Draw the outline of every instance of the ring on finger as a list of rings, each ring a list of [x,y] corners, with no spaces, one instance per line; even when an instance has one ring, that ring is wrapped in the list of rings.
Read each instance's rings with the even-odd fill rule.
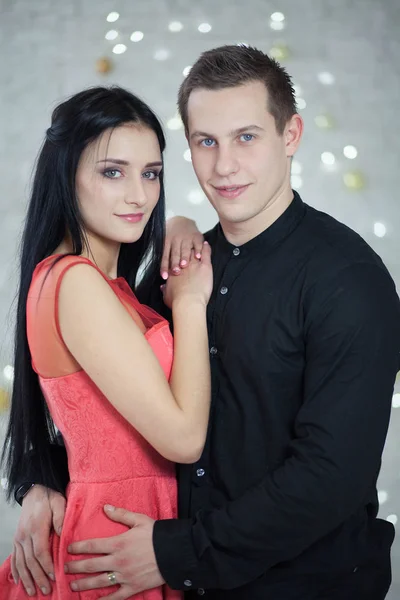
[[[115,585],[117,582],[116,576],[115,572],[108,572],[107,575],[108,579],[110,583],[110,585]]]

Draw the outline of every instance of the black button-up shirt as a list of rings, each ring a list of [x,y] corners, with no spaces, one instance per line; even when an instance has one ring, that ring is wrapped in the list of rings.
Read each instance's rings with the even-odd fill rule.
[[[296,193],[292,204],[272,226],[240,248],[227,242],[219,225],[205,236],[213,248],[214,290],[208,306],[208,322],[212,379],[212,403],[207,443],[197,464],[179,467],[179,495],[180,521],[157,521],[154,532],[155,551],[160,570],[171,587],[214,598],[247,599],[266,598],[275,583],[294,576],[348,573],[371,561],[386,560],[393,537],[393,525],[376,519],[377,503],[376,483],[388,425],[395,376],[400,366],[400,303],[392,280],[379,257],[357,234],[327,215],[307,206]]]

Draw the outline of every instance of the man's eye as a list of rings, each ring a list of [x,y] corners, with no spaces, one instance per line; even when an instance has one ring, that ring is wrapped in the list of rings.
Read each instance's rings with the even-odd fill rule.
[[[201,144],[207,147],[210,147],[214,144],[214,140],[210,138],[209,138],[202,141]]]

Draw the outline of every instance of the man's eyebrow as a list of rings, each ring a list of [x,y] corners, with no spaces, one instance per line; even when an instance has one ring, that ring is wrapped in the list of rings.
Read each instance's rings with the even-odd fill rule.
[[[255,131],[263,132],[264,130],[263,128],[255,124],[251,124],[231,131],[229,134],[230,137],[234,137],[250,130]],[[215,137],[211,134],[203,131],[196,131],[191,134],[190,138],[192,139],[197,137],[201,137],[213,139]]]

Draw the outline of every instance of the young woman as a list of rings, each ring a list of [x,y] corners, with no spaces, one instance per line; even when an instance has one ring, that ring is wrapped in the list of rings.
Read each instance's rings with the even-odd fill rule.
[[[70,482],[67,492],[67,508],[61,536],[54,534],[51,542],[55,570],[51,598],[97,599],[119,588],[115,574],[109,573],[109,588],[72,594],[70,585],[76,576],[64,574],[64,563],[72,558],[66,549],[73,540],[113,536],[125,528],[105,517],[104,504],[120,505],[158,520],[177,517],[177,507],[174,462],[196,462],[205,443],[210,401],[210,382],[206,317],[206,306],[213,286],[209,247],[204,247],[201,261],[193,260],[183,276],[167,281],[164,299],[173,311],[175,350],[167,321],[142,304],[133,293],[140,268],[141,282],[137,289],[138,298],[157,281],[164,240],[163,131],[155,115],[141,100],[121,88],[93,88],[77,94],[56,108],[39,157],[23,237],[15,351],[15,375],[10,419],[4,453],[10,490],[14,489],[23,458],[30,454],[52,478],[52,489],[63,489],[57,473],[53,472],[49,446],[59,429],[67,447]],[[21,583],[14,584],[10,557],[0,570],[0,599],[17,600],[30,596]],[[163,586],[134,597],[145,600],[174,599],[181,595]]]

